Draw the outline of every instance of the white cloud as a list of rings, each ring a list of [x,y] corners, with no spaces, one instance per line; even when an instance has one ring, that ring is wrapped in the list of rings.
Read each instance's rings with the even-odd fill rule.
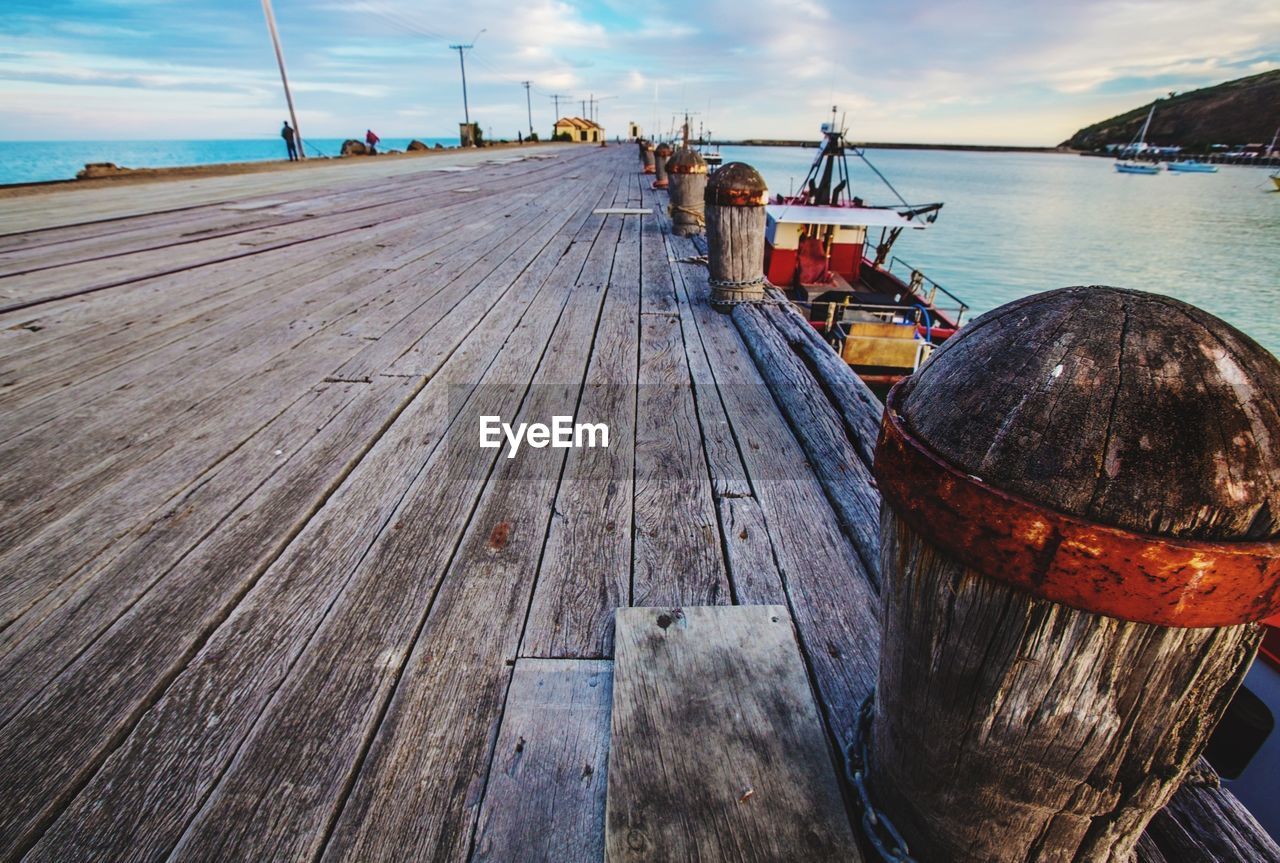
[[[606,126],[617,128],[628,120],[669,127],[672,114],[688,109],[723,136],[811,137],[833,103],[842,106],[858,139],[1054,144],[1087,122],[1115,113],[1171,88],[1181,90],[1276,67],[1280,54],[1280,3],[1246,0],[1169,3],[1144,0],[1009,3],[996,0],[878,4],[817,0],[704,0],[692,3],[565,0],[477,0],[465,6],[442,0],[372,0],[319,3],[277,0],[277,12],[301,117],[313,135],[341,135],[372,124],[389,134],[448,135],[462,117],[457,53],[447,47],[484,29],[466,58],[470,109],[502,135],[527,125],[522,81],[533,81],[534,125],[550,126],[553,93],[569,96],[572,113],[593,93]],[[0,112],[31,137],[80,137],[86,118],[106,124],[114,111],[118,136],[234,136],[259,133],[261,112],[277,115],[283,102],[273,56],[258,12],[193,0],[180,7],[213,24],[174,31],[175,6],[162,0],[140,4],[121,1],[99,22],[91,14],[16,24],[0,49]]]

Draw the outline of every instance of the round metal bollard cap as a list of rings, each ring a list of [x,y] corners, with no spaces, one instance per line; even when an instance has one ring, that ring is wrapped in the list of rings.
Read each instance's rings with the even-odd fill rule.
[[[1167,297],[1107,287],[1078,287],[1053,291],[1010,303],[979,318],[946,342],[921,369],[894,389],[888,404],[875,466],[881,491],[901,517],[931,542],[980,572],[1066,605],[1114,617],[1170,626],[1221,626],[1264,618],[1280,609],[1280,423],[1280,362],[1246,336],[1208,313]]]
[[[724,165],[709,178],[704,197],[705,202],[710,205],[745,207],[763,207],[767,202],[767,186],[761,175],[749,164],[738,162],[732,162]]]
[[[676,150],[667,163],[667,172],[674,174],[707,174],[707,166],[705,161],[696,150],[682,147]]]

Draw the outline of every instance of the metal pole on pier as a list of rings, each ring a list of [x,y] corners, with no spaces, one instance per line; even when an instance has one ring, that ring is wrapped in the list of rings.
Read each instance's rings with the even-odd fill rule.
[[[529,132],[530,136],[534,135],[534,130],[532,120],[530,87],[531,89],[531,81],[526,80],[522,82],[523,85],[526,90],[526,97],[528,114]]]
[[[291,121],[293,126],[298,155],[302,159],[306,158],[305,148],[299,127],[288,81],[284,59],[272,6],[270,0],[262,0],[262,4],[266,21],[278,63]]]
[[[470,125],[468,100],[465,73],[465,67],[464,52],[474,47],[474,43],[485,30],[482,28],[469,43],[463,44],[450,44],[449,49],[458,51],[459,55],[464,105],[464,118],[466,125]]]

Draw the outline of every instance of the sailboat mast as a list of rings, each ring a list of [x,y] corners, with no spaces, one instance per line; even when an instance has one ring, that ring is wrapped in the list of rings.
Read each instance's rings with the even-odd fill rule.
[[[1156,104],[1154,101],[1153,103],[1139,135],[1138,143],[1145,144],[1146,142],[1146,137],[1153,115]]]
[[[284,59],[272,7],[271,0],[262,0],[263,9],[277,59],[287,103],[296,141],[298,154],[301,159],[306,159],[305,150],[289,86]]]

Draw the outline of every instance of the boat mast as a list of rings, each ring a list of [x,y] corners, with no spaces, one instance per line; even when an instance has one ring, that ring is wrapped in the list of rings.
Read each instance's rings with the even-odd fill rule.
[[[290,116],[294,131],[298,155],[302,160],[306,158],[305,152],[287,77],[286,68],[273,11],[270,0],[261,0],[267,24],[277,59]]]
[[[1139,142],[1145,145],[1146,141],[1145,140],[1154,112],[1156,106],[1156,102],[1153,103],[1139,135]]]

